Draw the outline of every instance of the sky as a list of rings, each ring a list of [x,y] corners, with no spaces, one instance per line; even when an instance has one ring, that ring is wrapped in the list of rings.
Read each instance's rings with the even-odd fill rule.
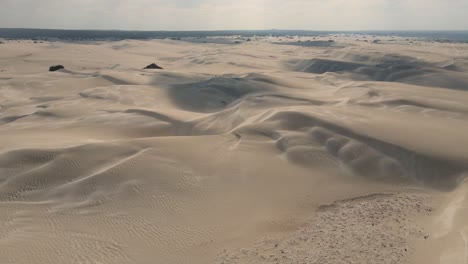
[[[41,0],[0,0],[0,28],[41,28],[64,29],[109,29],[132,30],[226,30],[279,29],[330,30],[468,30],[468,0]]]

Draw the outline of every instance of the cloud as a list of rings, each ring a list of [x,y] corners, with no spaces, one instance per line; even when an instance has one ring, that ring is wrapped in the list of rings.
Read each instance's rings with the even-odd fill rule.
[[[335,30],[400,29],[468,29],[468,17],[465,13],[468,9],[468,2],[464,0],[330,0],[239,0],[233,1],[221,0],[61,0],[0,0],[0,27],[70,28],[152,30],[243,29],[267,29],[271,28],[290,29]]]

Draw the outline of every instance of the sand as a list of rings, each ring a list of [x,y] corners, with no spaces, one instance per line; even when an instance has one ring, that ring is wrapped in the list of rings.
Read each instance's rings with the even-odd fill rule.
[[[60,42],[4,41],[0,49],[0,263],[54,264],[59,263],[167,263],[442,263],[468,263],[468,134],[468,44],[441,43],[380,37],[379,43],[363,42],[356,36],[311,39],[254,38],[236,43],[229,39],[125,41],[113,42]],[[49,72],[49,66],[63,64],[64,70]],[[165,69],[142,69],[150,63],[155,63]]]

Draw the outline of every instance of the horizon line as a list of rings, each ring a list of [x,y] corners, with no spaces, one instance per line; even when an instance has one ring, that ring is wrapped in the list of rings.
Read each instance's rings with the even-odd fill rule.
[[[0,30],[56,30],[79,31],[121,31],[144,32],[206,32],[229,31],[233,32],[238,31],[299,31],[322,32],[386,32],[446,32],[468,32],[468,29],[403,29],[371,29],[341,30],[326,30],[304,29],[278,29],[274,28],[270,29],[207,29],[185,30],[169,30],[165,29],[155,30],[143,30],[121,29],[97,29],[85,28],[81,29],[59,28],[39,28],[17,27],[0,27]]]

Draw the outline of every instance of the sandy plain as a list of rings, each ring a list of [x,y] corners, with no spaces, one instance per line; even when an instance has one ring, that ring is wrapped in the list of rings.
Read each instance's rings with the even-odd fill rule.
[[[466,180],[468,166],[468,44],[439,43],[382,36],[377,44],[372,36],[325,36],[313,38],[275,38],[183,40],[60,42],[4,41],[0,48],[0,263],[54,264],[59,263],[225,263],[468,263],[468,184]],[[164,70],[142,70],[152,61],[162,66]],[[48,67],[62,63],[66,69],[49,73]]]

